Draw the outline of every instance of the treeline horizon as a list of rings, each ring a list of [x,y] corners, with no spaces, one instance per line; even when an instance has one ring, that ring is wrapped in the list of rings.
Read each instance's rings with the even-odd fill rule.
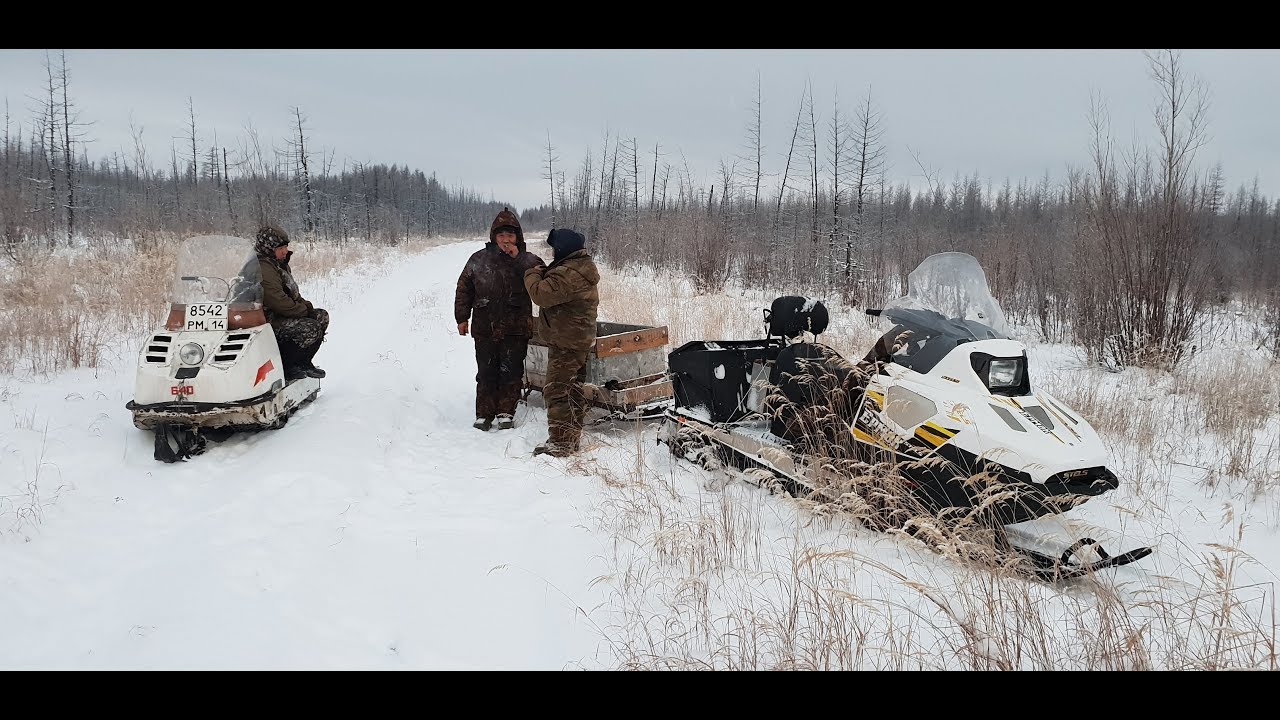
[[[534,222],[584,229],[598,256],[613,266],[671,268],[689,275],[701,291],[718,292],[730,280],[748,287],[801,290],[840,297],[850,305],[876,307],[906,291],[906,276],[926,256],[943,251],[967,252],[981,261],[993,292],[1013,321],[1034,328],[1045,341],[1079,343],[1093,359],[1117,368],[1132,365],[1171,367],[1196,351],[1193,336],[1208,307],[1235,299],[1259,311],[1264,327],[1258,342],[1280,358],[1280,202],[1262,194],[1256,181],[1229,191],[1222,166],[1198,168],[1194,156],[1207,141],[1208,90],[1183,67],[1177,51],[1147,54],[1149,69],[1162,102],[1153,112],[1154,146],[1120,148],[1112,137],[1104,98],[1094,96],[1089,113],[1091,136],[1086,166],[1068,168],[1066,181],[983,182],[976,173],[944,182],[917,157],[927,183],[922,191],[886,176],[885,117],[869,94],[848,114],[836,104],[821,122],[809,87],[802,93],[780,177],[764,171],[759,87],[742,154],[721,162],[716,183],[698,184],[686,164],[661,163],[659,147],[641,149],[633,136],[606,136],[597,155],[589,149],[574,170],[565,170],[549,137],[543,160],[548,201],[524,214]]]
[[[1114,363],[1171,366],[1187,355],[1192,330],[1207,306],[1234,298],[1262,310],[1280,354],[1280,205],[1251,184],[1228,190],[1222,167],[1195,168],[1195,151],[1206,142],[1207,95],[1172,51],[1147,56],[1164,104],[1155,111],[1156,147],[1117,149],[1107,126],[1104,100],[1094,99],[1089,167],[1069,168],[1067,179],[994,183],[958,173],[948,184],[924,166],[924,190],[888,177],[884,163],[886,122],[870,93],[847,114],[838,104],[821,120],[808,86],[803,91],[781,174],[765,171],[759,88],[742,155],[721,161],[716,183],[696,183],[689,165],[663,162],[658,143],[650,152],[625,135],[605,136],[597,158],[589,150],[569,177],[549,138],[543,162],[548,202],[530,209],[486,198],[465,187],[445,188],[432,173],[395,164],[335,163],[335,151],[312,150],[302,110],[292,107],[294,136],[268,147],[251,127],[233,148],[203,141],[190,97],[188,134],[161,160],[150,158],[136,128],[133,152],[89,159],[64,60],[47,64],[47,96],[26,126],[6,113],[0,170],[0,247],[14,262],[37,262],[42,254],[72,242],[109,246],[128,242],[140,247],[195,234],[220,233],[247,236],[264,220],[280,222],[300,240],[341,243],[353,240],[393,244],[416,236],[485,235],[493,216],[505,205],[519,211],[526,232],[562,226],[585,230],[592,252],[613,267],[653,267],[684,273],[704,292],[718,292],[728,283],[838,295],[852,305],[874,306],[901,292],[906,273],[933,252],[961,251],[979,258],[993,290],[1012,319],[1035,328],[1045,340],[1080,342],[1095,359]]]

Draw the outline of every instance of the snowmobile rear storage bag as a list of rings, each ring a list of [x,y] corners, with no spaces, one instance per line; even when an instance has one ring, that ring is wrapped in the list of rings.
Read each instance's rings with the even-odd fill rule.
[[[822,333],[828,327],[829,317],[827,309],[821,301],[800,296],[780,296],[773,301],[765,316],[769,337],[794,338],[807,331],[815,335]]]
[[[691,341],[668,354],[668,367],[671,374],[676,405],[688,409],[705,408],[711,422],[732,422],[740,419],[749,413],[748,402],[753,364],[757,361],[772,362],[781,348],[781,343],[765,340]]]

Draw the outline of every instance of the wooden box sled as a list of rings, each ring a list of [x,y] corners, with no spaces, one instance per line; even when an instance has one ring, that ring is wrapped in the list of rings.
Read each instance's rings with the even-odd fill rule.
[[[650,326],[605,322],[597,322],[596,339],[588,354],[584,389],[592,405],[610,412],[614,416],[628,418],[658,416],[673,398],[673,387],[667,373],[668,330],[666,326]],[[525,362],[525,397],[533,390],[541,392],[545,383],[549,348],[536,333],[531,338]]]

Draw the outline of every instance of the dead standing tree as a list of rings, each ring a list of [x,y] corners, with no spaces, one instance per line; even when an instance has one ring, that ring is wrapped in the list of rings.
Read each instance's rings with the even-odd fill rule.
[[[556,187],[555,180],[554,163],[558,158],[552,145],[548,129],[547,134],[547,142],[545,158],[545,172],[541,177],[549,181],[549,196],[551,216],[551,227],[557,227],[556,198]]]
[[[849,133],[845,120],[841,117],[837,93],[833,108],[833,113],[830,125],[828,146],[830,161],[829,167],[831,176],[831,221],[828,231],[828,246],[824,264],[826,285],[828,289],[833,288],[840,271],[837,251],[845,232],[842,210],[845,199],[844,192],[845,174],[849,160],[846,148]]]
[[[230,223],[233,235],[238,233],[236,213],[234,209],[229,171],[228,155],[225,147],[221,148],[223,170],[222,174],[224,191]]]
[[[304,125],[305,119],[301,114],[299,106],[291,108],[295,119],[296,141],[286,141],[289,151],[289,156],[296,169],[295,177],[297,182],[302,206],[303,224],[305,235],[309,243],[314,241],[315,229],[314,200],[308,150]]]
[[[632,177],[632,222],[634,234],[633,242],[638,246],[640,239],[639,214],[640,214],[639,197],[639,178],[638,155],[638,146],[636,138],[633,137],[631,144],[630,154],[633,172]]]
[[[808,94],[808,89],[806,85],[806,90],[802,95],[801,101],[793,127],[793,133],[787,154],[786,161],[773,216],[770,243],[771,250],[775,250],[779,239],[779,232],[782,204],[787,192],[791,168],[797,141],[802,124],[802,119]]]
[[[56,88],[52,64],[46,52],[45,63],[47,82],[47,101],[42,111],[43,125],[42,141],[48,181],[46,202],[48,215],[48,229],[47,242],[50,250],[56,246],[56,233],[63,224],[58,212],[59,199],[58,194],[58,175],[59,171],[58,148],[58,114],[55,93]]]
[[[762,161],[763,154],[762,131],[762,92],[760,75],[757,71],[756,97],[753,107],[752,122],[748,129],[748,138],[753,160],[753,190],[752,209],[754,213],[758,207],[761,183],[763,174]]]
[[[858,265],[854,252],[856,247],[861,256],[867,248],[867,205],[876,187],[883,184],[885,169],[885,154],[883,120],[881,113],[876,108],[869,88],[867,95],[857,111],[852,137],[853,147],[853,175],[851,179],[851,227],[845,242],[844,273],[847,287],[853,287],[853,274]],[[869,277],[864,277],[863,287],[856,293],[864,298],[880,292],[880,288],[865,287]],[[882,257],[877,265],[884,265]]]
[[[60,55],[59,85],[61,90],[62,136],[62,153],[67,196],[65,208],[68,243],[72,242],[76,227],[77,198],[76,193],[79,177],[76,167],[74,145],[81,140],[81,134],[75,130],[81,126],[74,104],[69,98],[68,88],[69,82],[69,72],[66,61],[65,50]]]
[[[762,242],[759,211],[763,180],[765,175],[763,166],[764,148],[762,137],[762,87],[760,74],[757,70],[755,90],[746,131],[746,137],[742,154],[737,156],[735,166],[742,167],[744,178],[740,184],[749,196],[749,205],[746,212],[742,214],[742,220],[735,229],[735,235],[739,243],[740,261],[744,263],[744,267],[753,267],[767,277],[768,271],[767,262],[758,262],[754,259],[763,249],[767,250],[772,241]],[[748,202],[744,196],[743,203]]]
[[[816,262],[821,254],[818,252],[819,234],[818,230],[820,210],[819,167],[819,157],[817,124],[812,95],[811,84],[806,83],[808,90],[808,121],[806,125],[806,147],[811,174],[811,179],[809,191],[811,197],[810,240],[812,258]]]

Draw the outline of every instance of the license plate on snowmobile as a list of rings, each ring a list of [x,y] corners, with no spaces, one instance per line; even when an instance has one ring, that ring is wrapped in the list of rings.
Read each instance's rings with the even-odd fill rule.
[[[227,330],[228,305],[224,303],[199,303],[186,305],[184,331],[223,331]]]

